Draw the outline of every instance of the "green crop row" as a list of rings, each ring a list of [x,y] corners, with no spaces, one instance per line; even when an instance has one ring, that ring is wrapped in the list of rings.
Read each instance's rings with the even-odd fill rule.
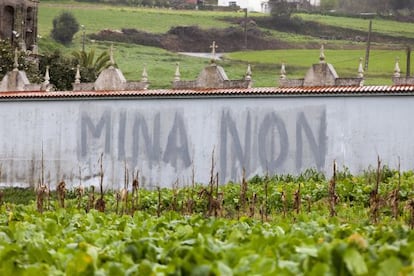
[[[170,212],[158,217],[137,211],[133,216],[118,216],[114,214],[102,213],[92,210],[88,213],[71,208],[39,213],[31,206],[15,206],[5,205],[0,210],[0,275],[207,275],[411,275],[414,271],[414,232],[407,226],[396,221],[388,221],[375,225],[360,221],[346,222],[321,216],[310,216],[302,215],[265,223],[245,217],[235,220],[219,218],[206,218],[199,215],[185,216]]]
[[[91,189],[67,191],[61,183],[54,194],[42,193],[42,189],[36,190],[36,200],[27,200],[25,205],[9,203],[7,197],[14,194],[7,190],[2,191],[3,202],[0,208],[0,275],[143,275],[412,275],[414,271],[414,200],[414,172],[410,171],[403,173],[384,167],[375,170],[370,169],[358,176],[350,174],[348,170],[337,171],[334,178],[328,179],[320,173],[309,170],[298,176],[286,175],[256,176],[248,181],[217,186],[214,177],[208,186],[195,185],[181,188],[178,182],[170,189],[147,190],[134,180],[132,191],[111,192],[107,191],[102,194]],[[332,183],[334,187],[336,215],[330,214]],[[102,212],[97,211],[99,200],[104,202]],[[375,205],[380,210],[373,219]]]

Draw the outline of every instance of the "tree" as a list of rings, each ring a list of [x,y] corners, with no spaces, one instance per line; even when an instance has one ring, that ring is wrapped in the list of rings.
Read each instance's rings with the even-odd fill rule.
[[[65,57],[58,51],[51,53],[47,53],[41,56],[39,66],[43,77],[46,70],[46,66],[50,66],[50,82],[55,86],[58,91],[68,91],[73,89],[72,84],[75,80],[76,68],[76,61],[72,58]]]
[[[271,9],[271,15],[276,18],[281,19],[289,19],[292,13],[294,12],[295,8],[295,4],[291,3],[286,0],[270,0],[269,2]]]
[[[392,0],[391,3],[392,7],[397,10],[400,9],[409,9],[414,7],[414,4],[412,0]]]
[[[338,0],[321,0],[320,3],[320,7],[322,11],[326,11],[336,9],[338,6]]]
[[[74,34],[79,31],[79,24],[76,19],[71,13],[67,12],[64,12],[60,14],[60,15],[53,19],[53,28],[51,34],[52,38],[57,41],[65,45],[71,43],[73,38]]]

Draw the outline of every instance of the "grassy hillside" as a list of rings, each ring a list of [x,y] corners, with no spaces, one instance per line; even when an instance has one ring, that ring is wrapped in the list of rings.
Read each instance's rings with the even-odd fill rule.
[[[52,19],[63,11],[69,11],[74,14],[80,24],[85,26],[87,33],[97,32],[103,29],[107,29],[136,28],[145,31],[155,33],[163,33],[169,30],[173,26],[184,25],[198,25],[203,28],[211,28],[216,27],[220,28],[230,26],[230,23],[224,22],[221,18],[232,15],[232,13],[201,11],[180,11],[164,9],[135,8],[114,6],[94,5],[81,3],[67,4],[52,4],[49,2],[45,4],[41,4],[39,12],[39,32],[42,34],[48,34],[52,30]],[[234,15],[242,17],[242,14],[233,13]]]
[[[85,26],[86,34],[95,33],[104,29],[110,29],[133,28],[152,33],[165,33],[172,27],[197,25],[203,28],[225,28],[233,25],[223,18],[233,18],[233,22],[243,18],[244,14],[235,12],[181,11],[161,9],[133,8],[129,7],[87,4],[70,1],[41,1],[39,15],[39,43],[41,52],[59,49],[65,54],[69,54],[74,50],[81,50],[82,30],[75,35],[72,45],[67,47],[54,43],[49,37],[53,18],[63,11],[69,11],[73,13],[80,24]],[[345,40],[334,40],[324,41],[318,37],[261,28],[270,36],[294,45],[298,48],[310,47],[302,50],[295,49],[256,51],[245,51],[225,54],[225,60],[220,63],[225,69],[231,79],[241,79],[248,63],[252,64],[254,82],[254,86],[273,86],[277,83],[281,62],[287,63],[288,78],[302,78],[309,67],[318,60],[320,43],[327,43],[326,60],[334,65],[339,75],[343,77],[352,77],[356,75],[359,59],[365,56],[365,43]],[[118,65],[128,80],[139,80],[143,66],[147,66],[152,88],[169,88],[173,76],[176,62],[180,62],[182,79],[194,79],[203,67],[207,64],[209,60],[184,56],[153,47],[121,43],[115,43],[115,58]],[[365,74],[367,84],[390,84],[396,56],[401,58],[400,68],[405,72],[405,54],[403,50],[405,45],[398,45],[394,48],[402,50],[378,50],[382,45],[374,43],[370,59],[369,71]],[[310,20],[329,25],[345,27],[358,30],[366,30],[368,26],[368,20],[304,14],[298,14],[304,20]],[[414,38],[414,32],[411,24],[379,20],[374,20],[373,27],[375,32],[388,35],[403,36],[409,38]],[[113,42],[93,41],[86,39],[86,50],[94,48],[100,51],[106,51]],[[249,14],[252,19],[265,16],[260,14]],[[342,50],[351,48],[356,50]]]
[[[323,15],[317,14],[298,14],[296,15],[306,21],[313,21],[328,25],[363,31],[367,31],[369,26],[369,20],[360,18],[356,18],[342,17]],[[414,38],[414,23],[409,23],[393,21],[377,18],[374,19],[372,19],[372,31],[386,35],[398,37]]]

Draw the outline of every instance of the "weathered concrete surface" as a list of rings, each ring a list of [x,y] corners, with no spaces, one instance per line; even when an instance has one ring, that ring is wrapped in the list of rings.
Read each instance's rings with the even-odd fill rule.
[[[338,161],[339,169],[344,165],[357,172],[375,164],[378,154],[384,162],[395,168],[399,155],[403,169],[412,169],[414,165],[414,130],[409,119],[414,116],[414,96],[318,97],[250,97],[237,98],[224,96],[215,98],[147,99],[99,99],[32,101],[0,101],[0,143],[1,183],[11,185],[38,183],[41,176],[42,146],[43,150],[45,180],[53,185],[64,178],[69,187],[79,184],[80,173],[84,184],[99,185],[99,156],[104,153],[104,182],[107,187],[117,188],[124,183],[124,165],[126,161],[130,172],[139,169],[145,185],[169,186],[178,179],[182,183],[189,183],[193,164],[196,181],[206,183],[209,179],[212,152],[215,152],[216,167],[223,182],[230,180],[240,180],[244,166],[248,176],[267,173],[287,173],[296,174],[308,168],[314,168],[330,173],[333,159]]]
[[[30,83],[25,72],[25,71],[14,70],[7,73],[0,82],[0,92],[9,91],[24,91],[28,85],[30,87]],[[38,85],[38,86],[40,90],[40,85]]]
[[[188,81],[174,80],[172,84],[174,89],[190,89],[199,88],[203,89],[216,88],[251,88],[252,83],[251,79],[234,80],[230,80],[222,67],[214,63],[204,68],[200,73],[197,79],[193,81]]]

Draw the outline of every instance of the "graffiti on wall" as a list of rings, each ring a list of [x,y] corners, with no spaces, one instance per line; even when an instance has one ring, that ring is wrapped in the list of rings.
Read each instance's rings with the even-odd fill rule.
[[[81,113],[80,142],[78,153],[81,159],[87,158],[92,154],[102,152],[111,156],[115,156],[119,161],[128,160],[134,168],[139,164],[138,160],[144,160],[150,167],[154,164],[158,165],[163,162],[177,169],[189,167],[191,164],[187,131],[184,122],[183,115],[179,112],[175,112],[172,117],[172,121],[164,117],[161,125],[161,114],[157,113],[150,119],[145,118],[143,113],[137,112],[131,114],[124,111],[118,113],[106,110],[97,118],[85,111]]]
[[[304,168],[315,168],[319,170],[324,169],[327,150],[326,119],[326,113],[324,108],[309,108],[305,110],[277,111],[261,111],[260,114],[248,110],[243,116],[237,116],[227,109],[222,112],[220,126],[220,171],[223,176],[223,180],[239,178],[244,168],[247,176],[253,173],[288,173],[299,172]]]
[[[258,173],[288,173],[299,172],[303,169],[312,167],[320,170],[324,169],[327,150],[327,128],[325,108],[321,106],[297,109],[280,110],[263,110],[259,112],[252,110],[239,111],[224,107],[218,115],[210,117],[216,121],[216,129],[205,129],[197,120],[197,116],[186,118],[184,111],[172,110],[147,114],[142,111],[123,111],[106,109],[99,113],[82,110],[80,121],[80,132],[78,146],[78,159],[83,160],[102,152],[119,161],[127,160],[133,167],[147,165],[150,169],[154,167],[171,166],[177,171],[189,168],[192,164],[192,160],[200,160],[190,154],[192,148],[196,154],[207,156],[211,153],[212,149],[192,139],[192,133],[203,132],[211,138],[213,147],[218,149],[216,156],[219,172],[222,181],[237,180],[245,169],[247,175]],[[207,159],[202,162],[211,162]]]

